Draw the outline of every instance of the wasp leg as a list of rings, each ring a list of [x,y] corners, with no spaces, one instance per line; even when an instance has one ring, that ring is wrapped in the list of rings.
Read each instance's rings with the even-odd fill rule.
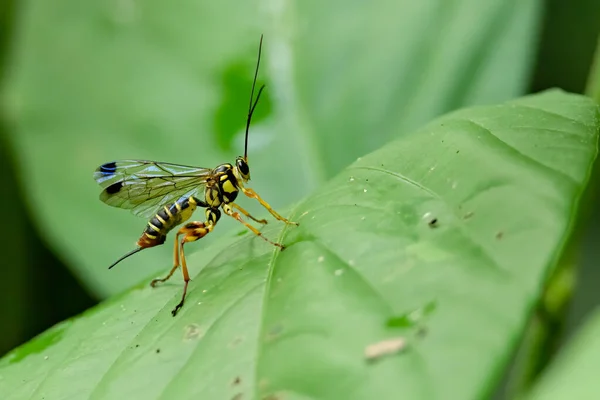
[[[207,223],[195,221],[187,223],[178,231],[178,235],[183,234],[184,236],[179,243],[179,253],[184,281],[184,288],[181,300],[172,311],[172,315],[176,316],[177,312],[183,307],[190,279],[184,252],[184,243],[196,241],[202,238],[212,231],[220,217],[220,211],[217,209],[209,209],[206,210]]]
[[[298,227],[299,223],[290,221],[279,214],[265,201],[252,189],[248,188],[243,188],[242,186],[241,190],[247,197],[256,199],[262,206],[268,210],[270,214],[277,219],[287,224],[297,225]]]
[[[222,208],[225,213],[226,214],[244,225],[256,235],[260,237],[264,240],[271,244],[280,248],[283,250],[285,247],[278,243],[273,242],[267,238],[259,231],[254,227],[242,219],[242,218],[238,212],[233,211],[231,206],[235,203],[230,203],[228,204],[223,204]]]
[[[235,203],[229,203],[231,206],[235,208],[247,217],[253,220],[258,223],[265,224],[269,223],[264,219],[258,219],[253,216],[247,211],[237,204]]]
[[[185,236],[175,245],[179,245],[176,251],[176,258],[181,258],[181,265],[184,282],[184,288],[181,300],[172,311],[172,315],[175,316],[179,310],[183,307],[190,279],[184,252],[184,243],[190,242],[198,240],[205,236],[213,230],[214,225],[210,224],[208,225],[202,222],[190,222],[179,230],[178,234],[182,234]],[[172,271],[177,268],[175,267]]]
[[[174,273],[179,266],[180,265],[179,258],[178,243],[179,245],[179,236],[182,234],[181,229],[176,235],[174,245],[174,263],[172,268],[168,274],[163,278],[161,278],[153,279],[150,284],[153,287],[155,287],[157,283],[167,281]]]

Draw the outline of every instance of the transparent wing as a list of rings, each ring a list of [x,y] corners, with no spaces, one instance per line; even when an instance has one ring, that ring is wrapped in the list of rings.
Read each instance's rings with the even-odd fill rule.
[[[160,207],[170,204],[184,196],[188,197],[197,194],[205,185],[207,179],[210,175],[211,169],[167,163],[142,160],[122,160],[103,164],[97,168],[94,174],[94,179],[104,189],[100,195],[100,200],[111,206],[131,210],[133,214],[148,218],[154,215]]]

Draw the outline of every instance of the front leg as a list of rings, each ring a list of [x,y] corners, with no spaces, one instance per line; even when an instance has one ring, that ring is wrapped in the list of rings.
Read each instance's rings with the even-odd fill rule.
[[[280,248],[283,250],[285,247],[278,243],[273,242],[267,238],[259,231],[254,227],[242,219],[239,213],[234,211],[232,207],[235,203],[231,203],[227,204],[223,204],[222,207],[223,211],[229,216],[233,218],[244,225],[256,235],[260,237],[264,240],[271,244]],[[237,208],[240,206],[236,207]]]
[[[247,217],[255,221],[255,222],[263,224],[267,224],[268,223],[267,220],[263,219],[260,219],[260,220],[251,215],[248,211],[242,208],[242,207],[235,203],[229,203],[229,205],[235,208]]]
[[[298,226],[300,223],[290,221],[279,214],[265,201],[252,189],[242,187],[241,189],[244,194],[249,197],[257,200],[262,206],[268,210],[270,214],[277,219],[284,222],[284,223]]]

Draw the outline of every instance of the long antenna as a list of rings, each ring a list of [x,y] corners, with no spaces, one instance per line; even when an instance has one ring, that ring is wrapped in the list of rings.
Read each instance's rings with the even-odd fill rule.
[[[139,247],[135,249],[126,254],[113,263],[112,265],[107,268],[110,269],[112,268],[120,262],[132,255],[144,249],[144,247]]]
[[[247,121],[246,125],[245,138],[245,146],[244,159],[248,160],[247,159],[248,139],[249,126],[251,121],[252,115],[262,92],[266,85],[261,86],[258,92],[256,100],[253,102],[255,86],[259,69],[260,61],[262,46],[263,35],[261,34],[258,53],[258,57],[251,93]]]

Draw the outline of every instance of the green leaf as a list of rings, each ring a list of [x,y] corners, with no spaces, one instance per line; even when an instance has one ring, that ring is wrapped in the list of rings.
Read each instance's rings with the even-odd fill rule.
[[[586,90],[586,94],[591,97],[595,99],[600,104],[600,36],[599,38],[596,50],[595,57],[590,69]]]
[[[524,93],[527,84],[541,0],[515,0],[410,2],[306,1],[292,3],[276,0],[264,4],[257,1],[180,2],[111,0],[90,4],[75,0],[56,0],[52,2],[32,2],[24,6],[14,59],[4,93],[6,113],[12,124],[10,139],[14,141],[27,201],[42,234],[87,285],[100,295],[116,294],[149,273],[170,264],[170,254],[164,250],[142,255],[144,268],[125,268],[117,277],[105,270],[117,257],[131,249],[145,222],[97,201],[99,190],[90,175],[99,164],[121,158],[143,158],[209,167],[231,160],[242,152],[242,132],[260,32],[266,34],[261,76],[268,86],[255,118],[250,140],[250,160],[256,189],[278,208],[304,197],[357,157],[441,114],[465,105],[502,101]],[[229,229],[225,222],[206,243]]]
[[[536,57],[537,57],[535,69],[531,76],[532,82],[530,87],[535,91],[551,87],[558,87],[571,92],[582,93],[586,85],[586,79],[589,73],[597,38],[600,33],[600,26],[597,21],[600,14],[600,3],[596,0],[576,0],[565,2],[558,0],[544,1],[544,19],[537,40]]]
[[[581,330],[576,336],[561,352],[529,396],[523,397],[532,400],[559,400],[571,398],[576,399],[591,399],[600,398],[600,383],[597,379],[597,372],[600,361],[600,314],[597,310],[589,319]]]
[[[5,400],[45,398],[213,399],[397,399],[400,392],[407,399],[476,399],[492,392],[535,303],[569,236],[579,202],[595,158],[600,124],[599,108],[590,98],[553,91],[494,106],[473,108],[453,113],[356,161],[288,213],[301,226],[289,227],[271,222],[262,233],[289,246],[281,252],[253,235],[230,235],[188,258],[193,277],[186,304],[175,319],[169,313],[181,296],[182,284],[175,279],[157,289],[144,284],[52,330],[0,360],[0,393],[8,393]]]

